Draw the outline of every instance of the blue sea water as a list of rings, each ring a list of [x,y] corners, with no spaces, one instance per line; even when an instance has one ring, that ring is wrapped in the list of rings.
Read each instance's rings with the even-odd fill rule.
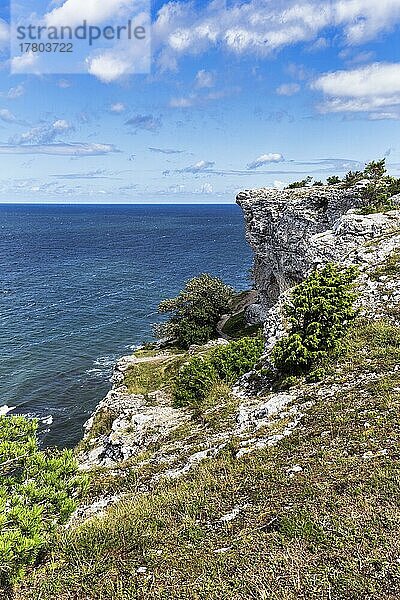
[[[151,324],[157,320],[156,308],[161,299],[175,295],[190,277],[205,271],[219,276],[239,290],[248,288],[251,252],[245,241],[243,219],[240,209],[234,205],[90,205],[70,206],[0,205],[0,404],[17,408],[9,414],[23,413],[40,419],[43,440],[45,445],[74,446],[82,437],[82,425],[97,403],[108,390],[112,365],[118,357],[132,351],[136,345],[151,338]]]

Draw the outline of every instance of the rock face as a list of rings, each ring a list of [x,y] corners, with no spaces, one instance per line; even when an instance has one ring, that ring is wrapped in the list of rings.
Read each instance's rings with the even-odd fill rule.
[[[160,390],[155,390],[147,395],[139,394],[130,394],[125,384],[125,377],[128,370],[133,366],[142,362],[156,362],[169,360],[168,355],[160,354],[150,359],[146,358],[138,358],[133,355],[122,357],[115,366],[111,380],[113,387],[105,397],[98,405],[94,413],[84,425],[85,434],[83,442],[85,448],[79,455],[81,468],[85,470],[95,466],[110,467],[130,459],[158,443],[161,438],[167,437],[175,429],[186,422],[191,417],[186,410],[173,408],[169,396]]]
[[[356,209],[364,204],[358,188],[344,189],[339,186],[324,186],[281,191],[272,189],[249,190],[238,194],[237,202],[244,212],[247,240],[254,252],[254,269],[255,287],[258,292],[257,302],[249,309],[248,318],[252,321],[265,321],[269,310],[286,290],[304,279],[311,268],[318,264],[331,261],[342,261],[350,251],[356,248],[359,244],[383,234],[389,228],[398,226],[396,215],[384,214],[363,216],[356,214]]]

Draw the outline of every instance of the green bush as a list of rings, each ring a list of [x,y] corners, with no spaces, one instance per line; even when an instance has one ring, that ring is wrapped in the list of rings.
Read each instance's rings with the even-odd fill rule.
[[[330,185],[335,185],[341,183],[341,179],[337,176],[335,175],[327,178],[327,184]]]
[[[366,202],[366,205],[362,211],[365,215],[374,212],[382,212],[396,208],[391,199],[394,195],[400,193],[400,179],[389,176],[386,167],[386,158],[378,161],[372,161],[366,165],[364,171],[350,172],[344,177],[344,183],[346,187],[350,187],[362,180],[366,180],[366,184],[361,190],[362,196]]]
[[[296,189],[310,186],[313,179],[313,177],[309,176],[307,176],[304,180],[296,181],[292,183],[291,183],[285,188],[288,189]]]
[[[182,367],[177,378],[174,393],[176,406],[199,406],[216,382],[220,382],[228,384],[232,384],[241,376],[252,369],[261,356],[264,348],[264,343],[261,337],[255,338],[243,338],[237,341],[233,341],[228,344],[211,351],[205,356],[195,356]]]
[[[171,313],[170,319],[165,323],[154,326],[156,333],[159,337],[170,338],[183,348],[187,348],[193,344],[202,344],[216,336],[216,327],[222,314],[227,312],[234,295],[233,289],[224,283],[220,278],[206,274],[202,274],[187,282],[184,288],[176,298],[165,300],[160,303],[158,310],[162,314]]]
[[[77,465],[73,457],[72,451],[58,451],[44,452],[39,450],[36,432],[38,423],[21,417],[0,417],[0,588],[7,589],[22,577],[27,566],[34,563],[40,552],[45,546],[57,523],[64,523],[75,509],[75,498],[85,484],[85,478],[77,476]]]
[[[285,312],[289,319],[291,329],[289,334],[276,343],[272,353],[272,362],[279,372],[284,374],[295,375],[307,372],[315,363],[324,359],[329,355],[335,355],[341,351],[343,337],[356,315],[353,305],[356,296],[352,284],[358,271],[353,267],[342,269],[330,263],[321,270],[315,271],[302,283],[293,289],[290,302],[285,306]]]

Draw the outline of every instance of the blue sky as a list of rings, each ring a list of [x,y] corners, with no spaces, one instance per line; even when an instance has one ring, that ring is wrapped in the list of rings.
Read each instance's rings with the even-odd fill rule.
[[[400,177],[400,0],[333,0],[326,2],[311,0],[255,0],[226,4],[217,0],[210,3],[171,2],[152,4],[152,48],[151,73],[132,75],[132,63],[136,58],[119,45],[97,54],[97,63],[87,61],[87,74],[10,74],[9,31],[9,5],[2,4],[0,27],[1,60],[0,83],[0,151],[1,157],[0,202],[118,202],[181,203],[233,202],[238,191],[246,188],[280,186],[309,174],[320,180],[333,173],[342,174],[372,159],[386,156],[390,171]],[[47,12],[62,9],[84,19],[100,6],[117,11],[122,3],[128,11],[133,0],[48,0]]]

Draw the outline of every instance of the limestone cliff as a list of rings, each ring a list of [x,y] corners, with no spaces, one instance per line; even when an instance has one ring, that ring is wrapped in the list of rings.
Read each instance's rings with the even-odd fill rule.
[[[180,367],[195,353],[207,353],[216,343],[227,344],[223,338],[202,347],[180,352],[164,350],[142,351],[120,360],[116,366],[112,380],[113,388],[101,402],[85,427],[85,435],[79,454],[82,468],[105,467],[114,470],[124,465],[149,472],[145,487],[151,488],[161,476],[174,477],[184,474],[203,459],[215,457],[235,439],[237,457],[275,444],[297,427],[313,396],[322,392],[329,393],[331,383],[322,382],[316,386],[300,383],[289,391],[271,392],[253,372],[242,378],[228,399],[222,396],[198,421],[190,410],[173,407],[170,384]],[[272,189],[240,194],[238,200],[244,210],[247,237],[255,253],[255,281],[259,298],[257,309],[263,313],[266,344],[265,363],[276,341],[285,333],[286,325],[282,308],[287,299],[290,286],[304,278],[315,265],[332,261],[358,265],[360,273],[357,282],[359,294],[358,303],[364,316],[377,320],[381,317],[399,325],[400,277],[396,266],[400,247],[400,210],[380,214],[361,215],[352,207],[359,202],[357,190],[347,191],[334,188],[318,188],[279,192]]]
[[[364,217],[356,214],[356,209],[363,205],[359,187],[344,189],[339,186],[324,186],[281,191],[273,189],[248,190],[238,194],[237,202],[243,211],[246,228],[246,237],[254,253],[254,281],[258,296],[257,302],[248,310],[249,321],[266,320],[268,311],[277,301],[280,295],[293,285],[302,281],[311,268],[320,262],[341,261],[349,251],[355,248],[361,243],[383,234],[390,225],[391,217],[375,215]]]

